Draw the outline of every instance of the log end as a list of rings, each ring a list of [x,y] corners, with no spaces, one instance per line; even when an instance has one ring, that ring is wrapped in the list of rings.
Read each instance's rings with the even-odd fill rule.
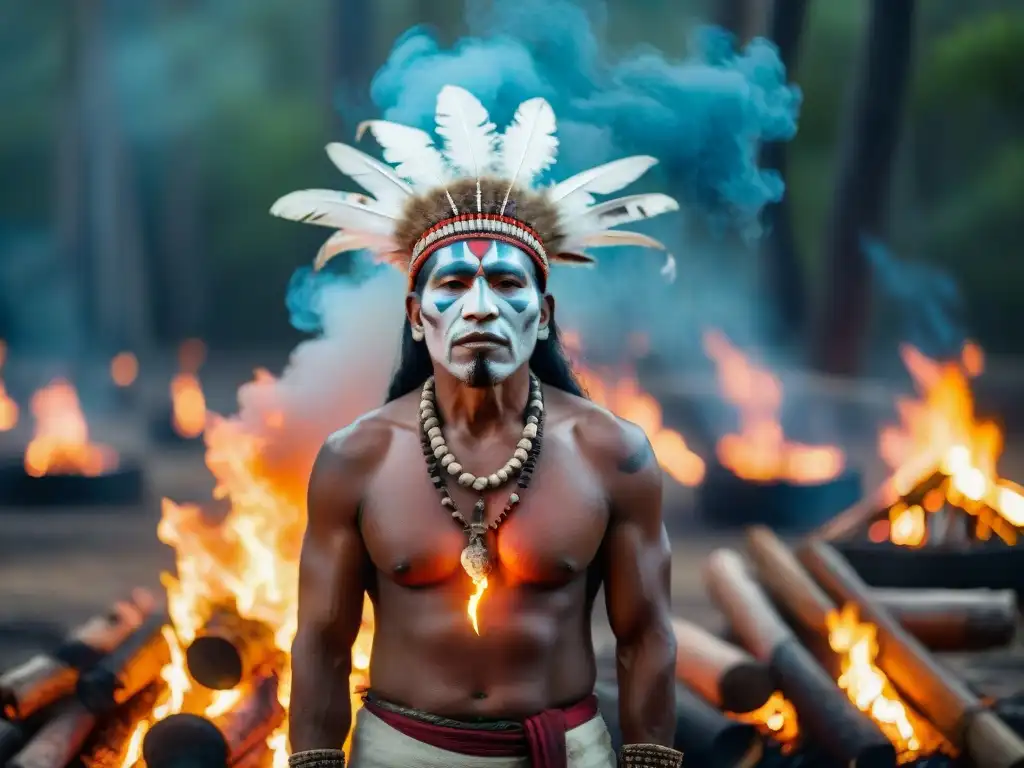
[[[764,705],[776,690],[769,669],[765,664],[752,660],[738,663],[724,671],[719,680],[719,690],[722,707],[727,711],[741,714],[755,711]]]
[[[186,661],[189,672],[195,681],[207,688],[214,690],[228,690],[237,686],[242,680],[244,673],[242,657],[238,649],[230,640],[216,635],[207,635],[196,638],[186,650]]]
[[[998,766],[1002,768],[1024,768],[1024,741],[999,717],[991,711],[980,711],[968,716],[964,738],[966,750],[974,764]]]
[[[224,768],[228,765],[229,749],[225,739],[213,723],[200,716],[188,714],[174,714],[155,724],[147,733],[143,741],[143,758],[148,768]]]

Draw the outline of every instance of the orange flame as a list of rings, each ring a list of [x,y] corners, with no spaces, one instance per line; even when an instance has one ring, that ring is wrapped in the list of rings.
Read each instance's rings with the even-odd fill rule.
[[[180,344],[178,352],[179,364],[179,371],[172,379],[170,385],[170,393],[172,404],[172,426],[176,433],[187,439],[192,439],[201,435],[206,426],[207,414],[205,397],[197,373],[205,360],[206,348],[204,342],[198,339],[187,339]]]
[[[919,394],[919,398],[899,398],[896,403],[900,424],[883,428],[879,438],[879,452],[884,461],[896,471],[924,455],[935,453],[940,456],[938,469],[945,477],[940,486],[926,495],[922,503],[924,511],[935,512],[948,503],[976,517],[976,536],[986,537],[993,532],[1012,545],[1017,539],[1017,528],[1024,526],[1024,488],[1000,477],[996,466],[1003,447],[1003,434],[994,422],[976,420],[969,378],[979,376],[984,366],[982,350],[970,342],[963,348],[960,362],[941,363],[931,360],[912,347],[901,348],[901,355]]]
[[[25,452],[24,463],[26,474],[36,477],[52,474],[78,474],[88,476],[97,476],[117,467],[118,456],[111,448],[90,442],[87,423],[82,413],[76,391],[68,381],[58,379],[33,394],[30,404],[30,409],[36,421],[36,431]]]
[[[663,470],[677,482],[683,485],[692,487],[700,484],[704,477],[705,467],[703,460],[690,450],[681,434],[664,426],[662,410],[657,400],[649,394],[641,390],[635,376],[630,373],[615,375],[607,371],[599,371],[585,367],[578,360],[574,360],[573,369],[592,401],[622,418],[632,422],[644,430]],[[563,334],[563,340],[568,351],[576,357],[580,355],[581,343],[579,335],[570,331]],[[636,348],[641,342],[633,341],[632,345]]]
[[[471,622],[474,631],[479,637],[478,611],[478,607],[484,593],[488,586],[488,580],[484,576],[476,585],[475,593],[469,599],[467,606],[467,614]]]
[[[129,387],[136,381],[139,371],[139,365],[136,356],[132,353],[124,350],[113,357],[110,367],[111,378],[118,387],[125,388]]]
[[[922,753],[931,753],[945,747],[943,740],[929,725],[906,707],[883,672],[875,664],[878,648],[876,626],[859,622],[856,605],[846,604],[839,612],[833,611],[826,617],[830,646],[841,658],[841,673],[838,684],[858,708],[870,716],[896,748],[900,763],[911,761]]]
[[[725,435],[719,440],[716,451],[720,463],[739,477],[754,481],[784,480],[800,484],[822,483],[837,477],[845,466],[845,456],[840,448],[833,446],[809,445],[787,441],[778,418],[783,399],[781,383],[773,374],[754,365],[720,331],[707,331],[703,338],[705,351],[716,365],[721,393],[725,400],[738,408],[740,419],[740,433]]]
[[[214,496],[229,501],[229,511],[221,522],[213,522],[197,507],[164,499],[157,537],[175,550],[176,574],[162,574],[177,649],[189,646],[217,606],[232,604],[241,617],[263,622],[274,629],[274,644],[284,660],[279,669],[278,700],[287,710],[291,689],[289,653],[297,624],[298,561],[306,520],[304,489],[309,467],[273,472],[265,460],[267,442],[273,434],[287,434],[291,445],[306,439],[310,455],[315,455],[321,438],[305,429],[305,425],[290,425],[275,404],[276,377],[261,369],[247,387],[268,403],[260,424],[210,414],[205,430],[206,464],[217,481]],[[229,710],[243,693],[237,689],[213,694],[190,680],[183,653],[178,652],[163,673],[168,689],[149,716],[137,724],[130,743],[141,745],[141,738],[152,724],[178,711],[211,715]],[[369,669],[374,619],[370,601],[365,601],[361,628],[353,647],[350,683],[353,714],[361,705],[361,693],[369,684]],[[287,766],[287,723],[283,723],[267,740],[275,768]],[[121,760],[122,768],[130,768],[138,758],[129,749]]]
[[[0,379],[0,432],[4,432],[9,431],[17,425],[19,417],[19,409],[17,404],[13,399],[9,397],[2,379]],[[0,340],[0,367],[1,369],[6,359],[6,343]]]

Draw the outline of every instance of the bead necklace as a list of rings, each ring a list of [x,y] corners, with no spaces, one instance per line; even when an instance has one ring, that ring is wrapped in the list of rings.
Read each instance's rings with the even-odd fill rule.
[[[519,503],[520,493],[528,487],[540,453],[543,434],[544,413],[542,389],[539,380],[530,374],[530,390],[522,436],[512,456],[503,467],[490,475],[477,477],[465,470],[448,447],[443,434],[435,399],[434,378],[430,377],[423,386],[420,403],[421,441],[431,482],[440,493],[442,506],[450,509],[452,519],[463,527],[469,541],[461,556],[462,566],[475,584],[479,584],[491,570],[491,560],[484,539],[487,529],[496,530]],[[516,477],[517,490],[511,493],[503,510],[489,526],[484,521],[486,506],[482,493],[487,489],[497,489]],[[468,522],[450,495],[445,477],[446,473],[456,478],[460,486],[480,492],[481,496],[475,503],[471,518]]]

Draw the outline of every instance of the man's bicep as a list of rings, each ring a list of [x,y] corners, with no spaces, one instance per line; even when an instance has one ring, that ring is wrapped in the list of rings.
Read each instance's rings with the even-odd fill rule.
[[[344,465],[327,445],[318,458],[310,479],[308,495],[308,522],[300,559],[298,620],[300,630],[328,634],[339,643],[351,645],[359,629],[362,615],[367,557],[358,525],[359,495],[352,490],[361,484],[350,473],[346,476]]]
[[[667,616],[670,587],[671,550],[662,515],[662,474],[646,436],[634,427],[628,449],[618,463],[611,486],[612,516],[605,547],[605,583],[607,608],[612,629],[620,642],[627,642],[646,631]]]

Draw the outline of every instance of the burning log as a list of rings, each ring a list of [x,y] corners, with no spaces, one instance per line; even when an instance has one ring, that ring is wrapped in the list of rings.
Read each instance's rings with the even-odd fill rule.
[[[270,674],[255,682],[245,697],[230,711],[214,720],[190,714],[174,714],[155,724],[147,733],[143,741],[143,758],[148,768],[223,768],[236,765],[271,734],[283,720],[285,712],[278,700],[278,678],[276,674]]]
[[[812,534],[816,538],[833,540],[850,537],[855,534],[900,501],[924,496],[928,491],[939,486],[946,477],[939,469],[942,455],[923,454],[903,465],[885,480],[879,488],[821,526]]]
[[[186,651],[186,660],[189,672],[196,682],[210,689],[219,690],[232,689],[251,676],[276,652],[272,630],[262,622],[243,618],[233,611],[218,610]]]
[[[746,652],[724,641],[698,626],[680,619],[673,619],[673,628],[677,642],[676,677],[706,700],[722,710],[737,713],[750,713],[762,707],[775,691],[768,665],[756,660]]]
[[[877,589],[873,591],[873,598],[894,616],[903,628],[932,651],[974,651],[1006,646],[1012,641],[1016,633],[1018,617],[1016,595],[1012,590],[957,590],[929,589],[913,590]]]
[[[62,704],[54,717],[46,722],[42,727],[16,756],[7,763],[8,768],[65,768],[76,758],[92,732],[96,724],[97,716],[78,701],[70,700]]]
[[[919,642],[912,637],[872,595],[870,590],[848,563],[827,542],[810,540],[798,550],[799,560],[833,598],[856,606],[863,618],[876,626],[879,642],[878,665],[910,701],[923,713],[955,747],[966,752],[974,764],[991,768],[1024,768],[1024,742],[994,713],[985,709],[977,697],[961,682],[940,666]]]
[[[94,665],[105,655],[121,645],[141,622],[145,608],[118,602],[107,614],[94,617],[71,632],[62,645],[52,652],[38,655],[0,676],[0,704],[4,716],[12,720],[24,719],[61,698],[72,693],[82,671]]]
[[[852,703],[802,645],[775,610],[758,584],[751,578],[738,554],[729,550],[718,550],[709,557],[705,566],[705,582],[713,600],[728,618],[733,630],[747,649],[770,667],[782,692],[795,706],[802,726],[837,759],[850,766],[893,766],[897,763],[895,749],[878,727]]]
[[[936,650],[972,650],[1006,645],[1016,632],[1016,599],[1012,591],[896,590],[874,590],[874,598],[891,611],[903,627],[927,647]],[[780,609],[797,624],[825,638],[828,634],[826,616],[838,606],[806,572],[786,546],[769,529],[759,526],[748,530],[747,548],[759,579]]]
[[[134,696],[158,678],[162,669],[170,660],[170,649],[162,631],[167,619],[164,613],[159,612],[150,616],[137,627],[126,640],[95,665],[81,675],[76,686],[77,697],[87,710],[98,715],[107,714]]]
[[[674,747],[685,754],[691,763],[712,768],[737,768],[754,765],[762,756],[763,744],[757,729],[752,725],[730,719],[682,685],[676,685],[676,725]],[[616,750],[621,746],[621,733],[618,722],[618,693],[615,687],[599,682],[596,688],[603,716],[608,723]]]

